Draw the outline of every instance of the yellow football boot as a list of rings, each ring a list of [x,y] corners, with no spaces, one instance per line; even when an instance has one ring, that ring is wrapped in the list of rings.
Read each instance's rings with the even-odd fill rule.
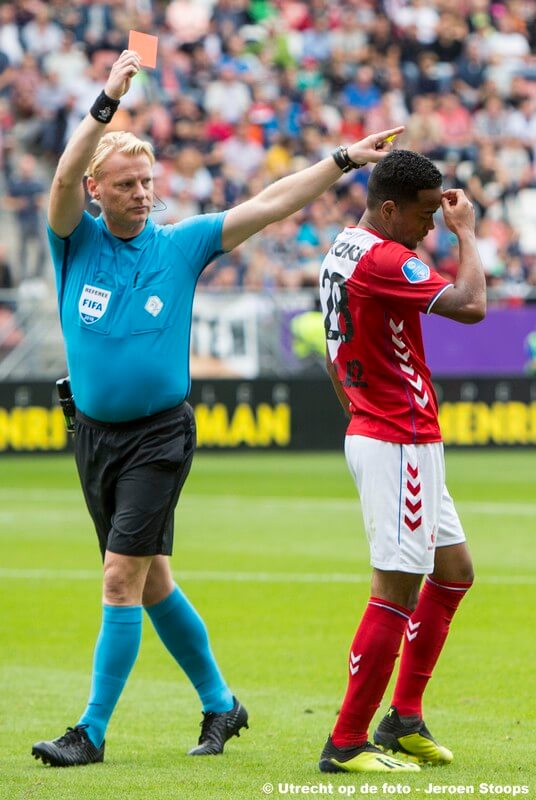
[[[401,772],[420,772],[420,767],[412,762],[399,760],[387,755],[381,750],[368,742],[358,747],[336,748],[329,736],[320,758],[319,767],[322,772],[363,772],[367,773],[376,772],[388,773]]]
[[[416,759],[420,764],[442,765],[452,763],[453,755],[449,749],[437,743],[427,728],[423,720],[416,716],[408,717],[401,717],[395,708],[391,707],[388,713],[381,721],[374,734],[374,743],[384,751],[395,753],[401,753]]]

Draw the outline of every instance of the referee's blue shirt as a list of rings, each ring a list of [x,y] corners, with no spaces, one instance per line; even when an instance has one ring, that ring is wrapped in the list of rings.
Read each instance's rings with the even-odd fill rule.
[[[190,387],[189,352],[193,297],[198,278],[205,266],[222,252],[222,229],[225,213],[196,216],[174,225],[156,225],[149,219],[143,231],[131,240],[122,240],[109,233],[102,216],[95,219],[85,211],[80,223],[68,238],[60,238],[48,227],[48,234],[56,276],[59,308],[73,393],[77,407],[86,415],[100,421],[114,422],[138,419],[178,405],[187,397]]]

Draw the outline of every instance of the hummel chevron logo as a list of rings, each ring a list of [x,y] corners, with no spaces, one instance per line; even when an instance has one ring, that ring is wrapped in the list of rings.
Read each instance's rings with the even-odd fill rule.
[[[419,632],[418,629],[421,624],[420,620],[419,622],[412,623],[411,618],[408,622],[406,632],[407,639],[410,641],[414,640],[417,636]]]
[[[352,650],[350,654],[350,659],[349,668],[352,676],[356,674],[359,670],[360,666],[359,662],[361,661],[362,654],[355,656]]]
[[[412,521],[407,514],[404,517],[404,521],[408,528],[413,532],[419,527],[420,527],[422,519],[420,516],[415,520]]]
[[[419,406],[424,409],[427,405],[429,401],[429,397],[424,387],[422,378],[416,371],[410,362],[411,353],[403,339],[396,335],[402,332],[404,324],[404,319],[397,325],[392,318],[389,321],[389,325],[392,331],[391,339],[394,345],[394,353],[403,363],[399,364],[401,371],[407,375],[408,382],[414,390],[413,394],[416,401]]]
[[[420,498],[416,503],[412,503],[409,499],[410,498],[406,498],[405,503],[406,506],[412,514],[415,514],[421,509],[422,505],[422,501]]]
[[[422,396],[422,397],[414,393],[415,398],[418,403],[422,408],[426,407],[427,404],[429,400],[429,397],[426,390]]]
[[[408,378],[408,383],[415,388],[417,392],[422,392],[422,387],[423,387],[421,375],[417,375],[417,379],[413,380],[412,378]]]
[[[406,483],[407,496],[405,497],[404,522],[411,531],[415,531],[422,523],[422,511],[421,484],[419,476],[419,467],[417,463],[414,467],[408,460],[406,466],[408,477]]]
[[[421,489],[421,484],[419,480],[415,483],[414,483],[408,479],[406,484],[407,488],[411,495],[416,498],[419,494]]]

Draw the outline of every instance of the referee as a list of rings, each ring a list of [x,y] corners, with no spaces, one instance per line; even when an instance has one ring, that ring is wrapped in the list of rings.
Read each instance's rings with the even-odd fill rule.
[[[157,226],[148,218],[153,205],[152,147],[128,132],[106,133],[106,128],[141,64],[138,53],[125,50],[114,64],[105,88],[72,136],[60,160],[51,188],[48,233],[56,275],[59,309],[76,407],[75,458],[86,502],[96,529],[104,565],[102,624],[95,648],[90,697],[77,723],[59,738],[34,744],[31,754],[54,767],[103,762],[106,728],[139,652],[144,608],[160,638],[197,690],[203,709],[200,738],[190,755],[222,754],[226,741],[247,726],[248,714],[229,689],[212,654],[205,624],[173,580],[168,559],[172,551],[174,510],[191,465],[195,446],[195,424],[192,410],[186,401],[190,388],[189,347],[192,302],[197,279],[207,264],[271,223],[286,217],[315,199],[345,172],[368,161],[377,162],[392,148],[388,137],[401,133],[402,127],[367,137],[308,168],[274,183],[255,197],[229,211],[193,217],[175,225]],[[84,210],[83,176],[91,197],[101,205],[102,213],[96,220]]]

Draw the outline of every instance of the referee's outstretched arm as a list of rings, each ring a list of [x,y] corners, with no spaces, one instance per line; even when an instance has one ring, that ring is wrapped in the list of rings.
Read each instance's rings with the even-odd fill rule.
[[[84,175],[101,137],[106,131],[106,124],[111,118],[120,98],[128,91],[132,77],[140,70],[140,57],[136,52],[125,50],[113,65],[104,90],[95,105],[78,126],[68,143],[60,159],[52,184],[49,203],[48,220],[53,232],[63,238],[68,237],[78,225],[82,217],[85,202],[83,184]]]
[[[316,164],[276,181],[257,195],[232,209],[227,213],[223,227],[222,243],[225,251],[230,250],[271,223],[282,219],[292,214],[311,202],[329,188],[343,174],[345,162],[351,168],[362,166],[368,162],[375,163],[381,160],[392,148],[392,140],[404,130],[403,125],[397,128],[370,135],[346,148],[339,148],[334,153]]]
[[[271,223],[287,217],[317,198],[337,180],[343,172],[363,165],[368,162],[377,163],[392,149],[392,140],[405,129],[402,126],[373,134],[345,148],[340,147],[331,155],[314,165],[277,181],[249,200],[230,210],[227,214],[223,226],[222,243],[224,250],[230,250]],[[55,234],[63,238],[68,237],[80,222],[84,208],[83,179],[91,159],[122,96],[128,91],[132,77],[140,70],[140,56],[134,51],[125,50],[113,65],[104,89],[89,113],[82,121],[69,141],[59,163],[52,184],[49,204],[48,221]]]

